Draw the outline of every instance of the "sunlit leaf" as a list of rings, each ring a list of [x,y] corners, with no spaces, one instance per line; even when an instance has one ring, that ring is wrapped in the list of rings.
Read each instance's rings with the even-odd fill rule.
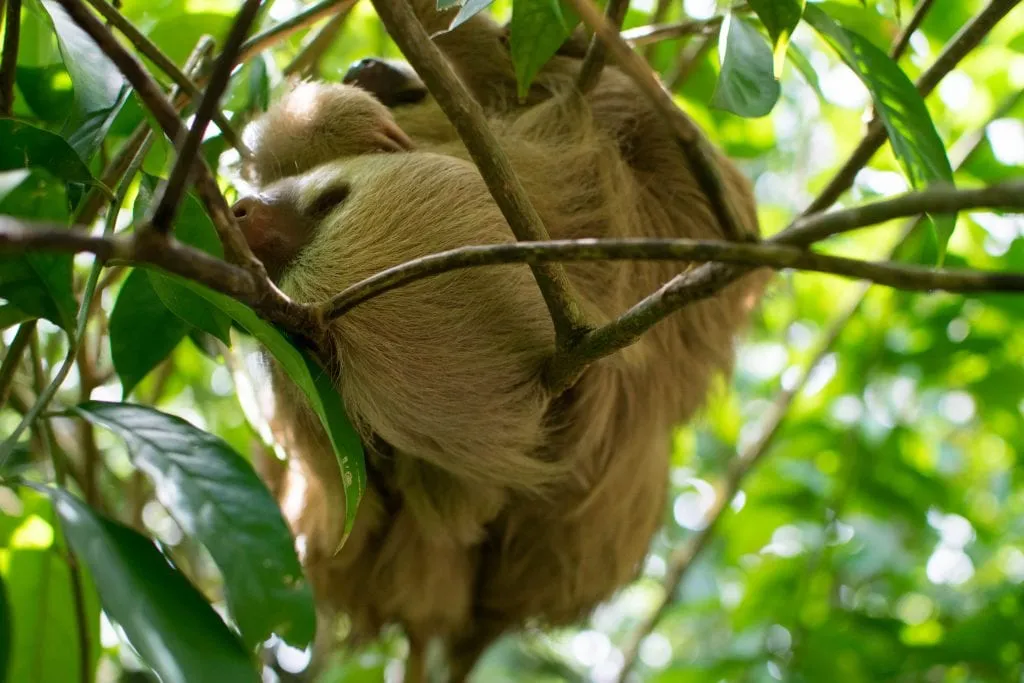
[[[919,189],[932,184],[953,184],[952,171],[943,143],[936,130],[924,101],[906,74],[885,53],[857,34],[838,26],[816,6],[810,5],[805,8],[805,18],[835,50],[846,64],[857,74],[871,93],[876,111],[886,129],[894,151],[912,185]],[[941,261],[956,222],[955,215],[933,216]]]
[[[131,529],[97,514],[71,494],[57,488],[47,488],[63,530],[80,561],[88,566],[95,578],[103,610],[119,625],[144,662],[156,672],[164,683],[257,683],[260,679],[255,665],[239,641],[195,587],[169,563],[150,540]]]
[[[109,333],[111,356],[115,370],[122,384],[124,397],[129,396],[139,382],[163,361],[186,335],[190,326],[169,310],[162,302],[151,283],[148,272],[143,269],[135,269],[128,276],[122,286],[110,316]]]
[[[345,495],[346,513],[345,534],[351,530],[359,503],[366,486],[365,460],[361,439],[349,420],[339,394],[329,375],[276,328],[260,318],[244,304],[194,283],[188,283],[189,287],[212,302],[267,348],[289,377],[304,393],[311,407],[319,417],[332,444],[339,463]]]
[[[509,28],[510,50],[518,86],[518,97],[525,98],[536,75],[557,51],[571,34],[580,19],[565,0],[517,0],[513,4],[511,22]]]
[[[781,75],[790,38],[793,31],[799,23],[805,4],[804,0],[751,0],[749,4],[768,31],[774,47],[774,69],[776,74]]]
[[[226,598],[231,613],[249,647],[253,647],[275,633],[301,648],[309,644],[314,634],[316,622],[311,590],[303,575],[288,528],[277,504],[250,464],[220,438],[200,430],[180,418],[140,405],[90,401],[74,407],[74,412],[93,423],[108,428],[124,439],[133,463],[153,480],[156,495],[186,534],[205,545],[224,576]]]
[[[722,24],[719,42],[719,53],[722,67],[712,100],[712,105],[742,116],[754,118],[764,116],[772,110],[780,94],[780,86],[774,75],[772,53],[761,34],[734,14],[730,13]]]

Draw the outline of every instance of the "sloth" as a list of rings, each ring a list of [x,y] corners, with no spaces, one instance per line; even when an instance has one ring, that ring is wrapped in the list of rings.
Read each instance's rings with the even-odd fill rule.
[[[326,347],[336,388],[367,449],[368,486],[350,534],[339,551],[345,520],[345,495],[331,445],[310,408],[283,372],[271,363],[275,437],[290,459],[278,496],[297,539],[319,606],[348,618],[351,641],[371,640],[389,625],[400,625],[410,642],[406,681],[424,681],[426,644],[442,641],[452,681],[465,681],[487,646],[506,632],[574,623],[636,576],[665,509],[673,430],[699,410],[715,377],[731,372],[735,342],[764,286],[764,273],[755,272],[660,322],[633,345],[590,366],[571,388],[555,396],[543,383],[545,365],[555,349],[554,326],[528,265],[514,264],[459,270],[415,282],[363,303],[328,324]],[[297,83],[245,131],[253,153],[247,173],[259,193],[241,199],[233,209],[249,244],[284,291],[300,302],[318,303],[380,270],[445,249],[514,242],[511,230],[449,121],[408,66],[370,59],[354,65],[342,83]],[[670,127],[622,71],[606,66],[596,87],[584,95],[576,87],[585,40],[573,39],[538,74],[526,98],[519,98],[504,29],[483,14],[447,32],[452,13],[436,11],[433,0],[412,0],[419,18],[486,115],[552,238],[680,237],[722,239],[724,234]],[[674,277],[685,264],[617,261],[566,265],[571,287],[590,323],[605,324]],[[760,232],[750,185],[729,159],[715,152],[726,199],[750,236]]]

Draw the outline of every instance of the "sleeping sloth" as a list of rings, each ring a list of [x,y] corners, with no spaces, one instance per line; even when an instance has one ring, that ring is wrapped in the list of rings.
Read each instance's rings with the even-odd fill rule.
[[[524,626],[559,626],[577,621],[636,575],[664,509],[673,429],[699,409],[714,374],[730,372],[735,340],[765,280],[757,273],[661,322],[632,346],[589,367],[570,390],[555,396],[542,383],[544,365],[554,350],[554,328],[529,267],[519,264],[461,270],[416,282],[362,304],[329,324],[330,368],[347,410],[367,446],[368,487],[349,539],[337,553],[345,519],[344,495],[334,454],[318,421],[285,375],[274,369],[275,435],[291,457],[281,499],[301,545],[319,605],[350,618],[353,638],[373,639],[386,624],[399,624],[410,638],[409,682],[425,678],[423,647],[437,637],[445,644],[452,681],[464,681],[485,648],[501,634]],[[260,194],[240,200],[234,210],[251,246],[283,289],[297,301],[320,302],[378,271],[418,257],[462,246],[513,242],[514,236],[450,123],[408,67],[365,59],[339,84],[307,82],[295,86],[246,132],[254,154],[249,173]],[[542,69],[525,101],[520,102],[503,28],[480,15],[434,40],[481,105],[552,238],[684,237],[722,239],[722,230],[667,124],[623,73],[609,65],[586,96],[576,89],[582,51],[571,42]],[[679,273],[679,263],[602,262],[567,265],[568,276],[589,321],[605,324]],[[727,197],[749,234],[759,233],[750,185],[727,159],[718,157]],[[435,11],[433,0],[413,0],[418,14],[431,34],[447,28],[452,13]]]

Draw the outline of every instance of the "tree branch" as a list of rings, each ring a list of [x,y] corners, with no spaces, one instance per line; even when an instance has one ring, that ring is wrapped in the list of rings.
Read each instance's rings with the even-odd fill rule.
[[[0,53],[0,116],[11,117],[13,110],[15,81],[16,77],[18,48],[20,39],[20,28],[21,0],[9,0],[6,7],[6,26],[2,49]]]
[[[283,70],[285,76],[300,74],[314,76],[318,75],[321,59],[330,48],[343,28],[351,12],[353,4],[349,3],[344,7],[340,8],[317,32]]]
[[[245,0],[231,28],[220,55],[215,63],[211,77],[195,113],[192,127],[183,141],[175,140],[179,144],[177,159],[152,213],[150,223],[157,232],[165,235],[170,232],[199,151],[203,136],[209,123],[219,104],[220,99],[227,87],[240,48],[260,7],[260,0]]]
[[[592,0],[568,0],[580,16],[583,22],[599,37],[614,56],[620,69],[633,79],[638,88],[648,97],[674,132],[702,191],[708,199],[710,206],[726,238],[740,241],[751,239],[744,232],[731,207],[724,199],[724,192],[714,155],[703,134],[693,121],[677,108],[670,95],[659,82],[649,66],[640,55],[630,49],[617,30],[605,19]]]
[[[354,5],[356,0],[323,0],[300,13],[258,34],[243,43],[238,53],[238,61],[243,62],[323,18],[334,11],[347,11]]]
[[[458,77],[429,37],[408,3],[388,0],[372,0],[377,12],[388,31],[457,131],[516,238],[522,241],[542,241],[548,239],[548,234],[539,215],[530,202],[522,185],[489,125],[482,108]],[[559,348],[570,348],[589,328],[563,268],[550,264],[531,266],[553,320]]]
[[[723,16],[717,16],[704,20],[691,20],[665,24],[653,24],[622,31],[621,38],[633,47],[645,47],[666,40],[676,39],[696,35],[704,35],[716,31],[720,26],[723,20]]]
[[[597,85],[606,60],[606,49],[602,40],[595,33],[591,38],[580,69],[577,86],[580,92],[587,93]],[[609,0],[605,14],[607,23],[619,33],[629,7],[629,0]]]
[[[10,345],[6,350],[6,354],[0,367],[0,409],[5,406],[10,395],[13,381],[25,351],[33,337],[36,326],[36,320],[30,320],[20,325]]]
[[[912,35],[920,25],[933,4],[935,0],[920,0],[910,20],[897,37],[890,52],[890,56],[895,62],[900,58],[908,46]]]
[[[122,33],[137,50],[151,61],[173,81],[181,91],[187,94],[189,98],[199,101],[202,97],[202,92],[199,87],[187,74],[187,70],[180,69],[159,47],[140,31],[112,5],[104,0],[88,0],[89,4],[105,19]],[[239,137],[230,122],[218,108],[213,113],[212,119],[227,141],[244,157],[249,156],[249,150]]]

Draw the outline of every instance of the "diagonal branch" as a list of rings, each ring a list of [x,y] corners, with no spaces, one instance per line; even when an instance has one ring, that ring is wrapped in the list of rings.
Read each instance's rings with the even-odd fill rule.
[[[432,42],[407,1],[372,0],[377,12],[390,34],[455,128],[480,172],[494,199],[518,240],[540,241],[549,239],[547,231],[538,213],[529,200],[523,186],[487,122],[483,109],[456,75],[439,50]],[[531,266],[553,320],[558,348],[567,349],[589,330],[583,312],[572,292],[572,288],[563,268],[552,263]]]
[[[304,11],[254,36],[242,44],[238,54],[238,62],[244,62],[254,56],[325,17],[333,12],[346,12],[355,5],[356,0],[323,0]]]
[[[717,16],[704,20],[690,20],[666,24],[652,24],[631,29],[621,32],[621,38],[633,47],[645,47],[662,41],[687,37],[697,35],[706,35],[718,30],[723,20],[723,16]]]
[[[934,0],[920,0],[912,17],[896,39],[890,52],[890,56],[895,62],[899,59],[909,45],[910,40],[913,34],[921,24],[934,3]]]
[[[751,238],[742,229],[741,224],[724,198],[724,192],[715,156],[698,126],[676,107],[671,96],[659,82],[653,71],[640,55],[632,50],[619,33],[602,15],[592,0],[568,0],[584,22],[602,41],[614,56],[620,69],[630,76],[639,89],[648,97],[674,132],[702,191],[706,196],[724,235],[729,239],[740,241]]]
[[[296,74],[315,76],[319,73],[319,66],[324,55],[330,48],[342,30],[349,17],[353,5],[351,3],[339,8],[336,14],[327,21],[283,70],[284,76],[290,76]]]
[[[580,92],[586,93],[593,89],[597,84],[606,59],[606,47],[600,37],[595,34],[591,39],[581,65],[578,80],[578,88]],[[616,31],[620,31],[629,7],[629,0],[609,0],[605,14],[606,20]]]
[[[206,129],[218,107],[220,99],[227,87],[240,48],[259,9],[261,0],[246,0],[231,28],[220,55],[215,63],[210,80],[195,113],[192,126],[184,140],[173,140],[179,144],[177,158],[149,222],[157,232],[165,235],[170,232],[195,161]]]

